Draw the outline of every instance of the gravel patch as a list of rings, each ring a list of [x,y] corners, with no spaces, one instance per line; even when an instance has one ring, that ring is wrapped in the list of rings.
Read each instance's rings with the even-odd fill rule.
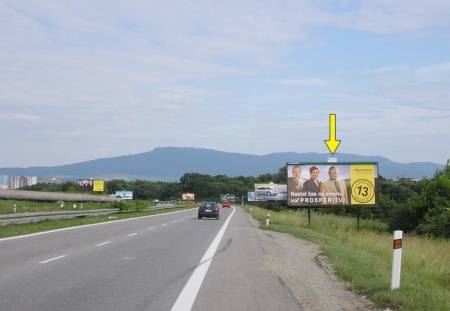
[[[258,229],[260,223],[247,214],[249,220],[260,240],[265,254],[263,260],[264,267],[273,273],[278,276],[279,280],[289,288],[304,310],[309,311],[351,311],[376,310],[372,303],[363,296],[358,295],[351,291],[349,286],[337,278],[332,267],[328,262],[326,257],[321,255],[320,246],[314,243],[293,237],[287,234]]]

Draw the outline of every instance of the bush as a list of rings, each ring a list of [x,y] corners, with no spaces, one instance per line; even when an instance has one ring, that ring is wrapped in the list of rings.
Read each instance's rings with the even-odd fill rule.
[[[423,221],[420,226],[421,232],[433,236],[445,238],[450,238],[450,208],[443,208],[441,209],[433,209],[428,212],[425,216]]]
[[[126,204],[122,201],[115,201],[117,202],[113,202],[111,207],[113,208],[117,208],[121,211],[128,210],[128,208]]]
[[[146,210],[148,208],[148,204],[144,201],[142,201],[136,200],[135,203],[135,210],[139,212]]]
[[[389,221],[389,225],[390,231],[397,230],[402,230],[406,232],[410,231],[414,231],[418,228],[419,224],[419,218],[417,217],[416,210],[412,208],[406,204],[398,204],[392,209],[391,214]]]

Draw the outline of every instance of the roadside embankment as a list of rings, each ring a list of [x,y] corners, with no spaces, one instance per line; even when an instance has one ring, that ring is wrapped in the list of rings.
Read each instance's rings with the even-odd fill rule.
[[[308,225],[307,212],[284,211],[276,212],[254,206],[251,212],[249,208],[245,209],[260,222],[261,228],[290,234],[296,237],[314,242],[320,245],[323,255],[327,256],[330,263],[339,277],[346,281],[349,287],[356,292],[367,296],[378,305],[397,310],[419,311],[448,310],[450,305],[450,242],[445,240],[426,238],[407,234],[403,241],[403,258],[401,280],[401,288],[393,291],[390,288],[392,253],[392,236],[384,230],[383,224],[376,221],[366,220],[361,220],[360,229],[356,229],[356,220],[352,218],[327,214],[313,213],[310,227]],[[268,212],[271,216],[270,227],[265,227],[265,221]]]

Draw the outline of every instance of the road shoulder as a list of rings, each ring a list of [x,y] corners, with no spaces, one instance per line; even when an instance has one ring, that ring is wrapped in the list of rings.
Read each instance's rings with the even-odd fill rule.
[[[285,285],[289,288],[304,310],[313,311],[375,310],[375,308],[369,300],[350,291],[346,285],[336,277],[332,267],[328,262],[326,257],[321,255],[320,246],[311,242],[307,241],[282,233],[266,230],[259,229],[259,222],[252,217],[247,213],[245,213],[250,225],[253,227],[264,250],[263,264],[267,269],[280,278]]]

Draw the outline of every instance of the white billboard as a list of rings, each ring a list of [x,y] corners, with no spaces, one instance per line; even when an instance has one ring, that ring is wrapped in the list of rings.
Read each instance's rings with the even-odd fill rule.
[[[259,183],[255,185],[254,197],[255,201],[287,201],[287,184],[263,183]]]

